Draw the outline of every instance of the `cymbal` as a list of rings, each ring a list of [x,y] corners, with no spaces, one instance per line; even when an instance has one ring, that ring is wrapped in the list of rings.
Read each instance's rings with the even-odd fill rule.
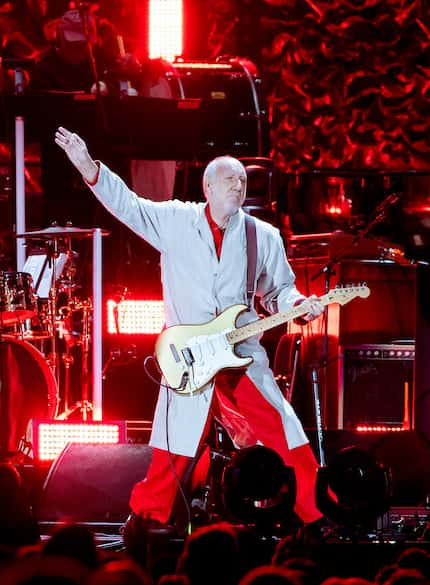
[[[92,236],[96,228],[81,228],[69,226],[52,226],[42,230],[34,230],[15,235],[17,238],[38,239],[48,240],[58,238],[64,238],[68,237],[79,238],[86,238]],[[101,231],[102,237],[110,234],[109,230],[102,229]]]

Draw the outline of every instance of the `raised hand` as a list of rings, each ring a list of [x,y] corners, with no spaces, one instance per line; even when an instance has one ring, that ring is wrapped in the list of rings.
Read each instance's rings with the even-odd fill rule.
[[[86,144],[82,138],[75,133],[73,133],[63,127],[59,127],[56,132],[55,137],[55,141],[58,146],[63,149],[71,162],[88,182],[94,182],[98,173],[98,166],[89,154]]]

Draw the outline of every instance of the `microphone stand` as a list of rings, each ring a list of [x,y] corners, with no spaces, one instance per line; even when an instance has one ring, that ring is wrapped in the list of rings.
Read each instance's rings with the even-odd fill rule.
[[[399,193],[392,193],[385,198],[375,209],[368,222],[357,234],[353,239],[350,245],[346,247],[343,251],[337,254],[325,265],[311,277],[311,281],[315,280],[324,273],[328,277],[326,283],[325,292],[328,292],[329,278],[331,274],[333,274],[332,268],[338,261],[347,256],[348,252],[358,245],[376,225],[382,222],[386,217],[389,208],[400,200],[401,194]]]
[[[319,458],[319,462],[321,467],[325,467],[326,462],[323,444],[323,427],[321,415],[319,392],[319,382],[318,369],[317,365],[312,365],[311,370],[311,375],[313,391],[313,395],[315,408],[316,425],[317,433],[317,441]]]
[[[108,136],[108,123],[100,89],[101,82],[98,73],[96,61],[94,55],[93,47],[90,36],[89,17],[89,7],[87,3],[81,2],[78,6],[79,14],[80,12],[83,27],[83,31],[86,41],[90,65],[95,84],[95,89],[96,103],[98,106],[102,124],[102,127],[106,136]]]
[[[371,215],[369,220],[365,226],[361,229],[353,239],[350,245],[331,258],[329,262],[326,264],[311,277],[311,283],[323,274],[325,278],[324,291],[326,295],[330,289],[330,278],[336,272],[333,268],[341,259],[346,257],[349,251],[358,246],[374,227],[386,219],[389,208],[398,202],[401,197],[401,193],[393,192],[388,195],[380,202]],[[313,393],[319,443],[320,458],[324,458],[322,447],[322,422],[320,405],[318,372],[315,364],[312,368],[312,377]],[[323,310],[323,338],[324,342],[323,353],[320,369],[323,370],[324,390],[324,405],[323,412],[325,415],[326,409],[326,401],[327,370],[329,351],[328,318],[328,305]]]
[[[395,192],[385,197],[381,202],[375,209],[373,213],[366,226],[360,230],[356,236],[353,240],[352,245],[355,245],[362,241],[367,234],[378,224],[385,220],[387,216],[389,208],[400,200],[402,194]]]

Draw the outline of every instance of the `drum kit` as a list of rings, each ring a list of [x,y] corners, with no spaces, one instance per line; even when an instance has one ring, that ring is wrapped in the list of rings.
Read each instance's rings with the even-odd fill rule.
[[[54,225],[44,230],[24,232],[16,237],[41,243],[40,248],[44,253],[28,257],[22,272],[0,271],[0,450],[10,453],[19,450],[30,419],[38,418],[66,420],[75,413],[83,420],[87,420],[92,410],[89,394],[90,349],[92,316],[92,298],[81,298],[76,294],[80,287],[75,284],[77,254],[72,250],[71,239],[92,237],[93,230],[73,227],[58,227]],[[77,381],[80,395],[75,402],[71,403],[71,369],[76,360],[80,363]]]

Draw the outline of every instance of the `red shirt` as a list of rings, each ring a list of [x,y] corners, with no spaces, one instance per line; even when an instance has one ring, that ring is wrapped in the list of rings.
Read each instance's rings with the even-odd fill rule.
[[[225,229],[220,228],[215,222],[212,217],[210,213],[209,205],[207,205],[205,209],[205,213],[212,233],[213,234],[214,242],[218,259],[220,258],[223,240]]]

